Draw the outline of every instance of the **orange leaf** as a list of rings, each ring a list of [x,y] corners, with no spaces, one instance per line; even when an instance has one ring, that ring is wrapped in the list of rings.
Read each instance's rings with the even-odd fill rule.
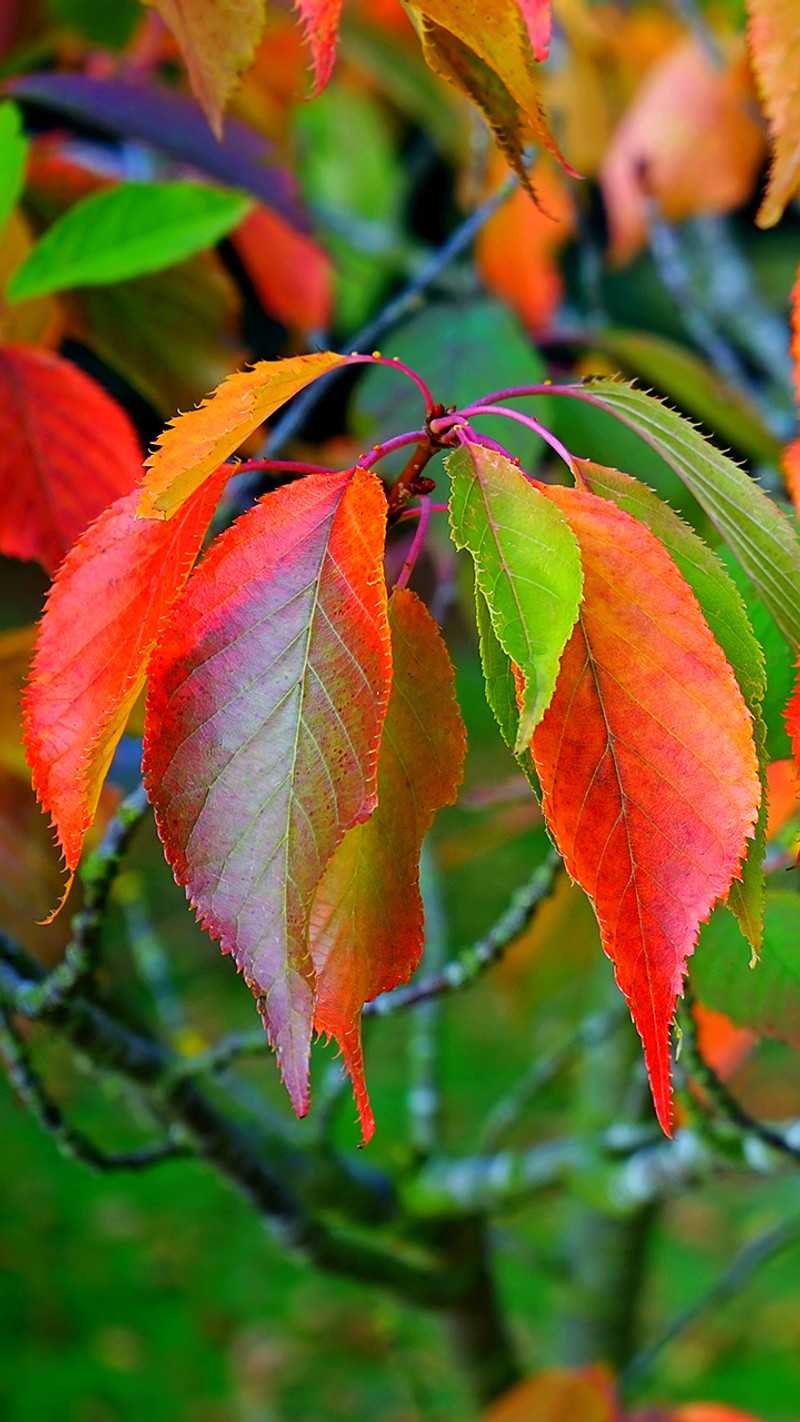
[[[580,543],[585,583],[581,615],[563,655],[554,697],[533,738],[531,746],[542,786],[544,812],[570,873],[587,892],[597,913],[602,941],[643,1042],[657,1114],[664,1131],[670,1132],[671,1101],[669,1027],[698,930],[716,901],[728,892],[755,826],[761,795],[751,719],[732,671],[705,622],[696,599],[663,546],[647,528],[615,506],[582,490],[547,488]]]
[[[147,461],[149,471],[144,480],[138,511],[141,517],[170,518],[202,483],[258,426],[292,397],[322,375],[346,363],[349,358],[332,352],[320,352],[276,361],[259,361],[251,370],[232,374],[195,410],[176,417],[160,437],[156,448]]]
[[[702,1058],[723,1081],[729,1080],[746,1059],[758,1039],[754,1033],[733,1023],[729,1017],[696,1001],[693,1006],[692,1011],[697,1031],[698,1048]]]
[[[604,1369],[591,1367],[574,1372],[564,1369],[547,1370],[523,1381],[506,1393],[482,1415],[481,1422],[616,1422],[618,1414],[610,1383]]]
[[[266,496],[216,541],[174,607],[150,674],[145,731],[145,774],[167,857],[207,930],[234,959],[256,997],[295,1109],[304,1115],[308,1104],[308,1061],[314,1009],[315,972],[308,944],[307,921],[312,898],[326,867],[345,832],[375,809],[378,749],[389,691],[391,664],[382,563],[387,504],[379,480],[365,469],[310,476]]]
[[[541,206],[533,205],[526,193],[518,189],[499,209],[479,233],[476,243],[476,258],[483,279],[488,289],[507,303],[518,315],[529,331],[539,333],[547,329],[561,298],[564,283],[553,254],[571,237],[574,226],[574,208],[565,183],[551,163],[540,159],[531,171],[530,177]]]
[[[74,872],[87,828],[92,823],[109,763],[145,677],[148,660],[163,623],[164,616],[191,569],[229,471],[223,468],[186,506],[180,517],[170,524],[140,521],[135,514],[137,491],[121,499],[104,512],[68,554],[51,589],[40,628],[25,703],[25,741],[37,796],[50,815],[69,871]]]
[[[313,95],[318,95],[326,86],[331,76],[335,61],[342,0],[295,0],[311,45],[315,79]]]
[[[241,74],[251,63],[265,24],[266,0],[145,0],[160,14],[179,44],[193,90],[217,138],[221,139],[223,112]]]
[[[698,42],[687,38],[679,43],[650,71],[614,135],[602,167],[601,181],[610,224],[612,255],[619,261],[628,261],[644,242],[647,230],[646,200],[655,199],[660,213],[669,221],[679,221],[697,212],[724,212],[743,203],[750,195],[763,155],[763,137],[756,117],[751,111],[749,79],[742,54],[722,67],[707,55]]]
[[[332,265],[327,255],[313,239],[299,232],[273,211],[262,205],[253,209],[231,235],[231,240],[264,309],[292,330],[303,334],[325,329],[330,321],[333,299]]]
[[[68,361],[52,353],[21,346],[0,347],[0,551],[12,557],[37,560],[51,573],[86,526],[112,501],[131,490],[141,475],[141,455],[136,434],[124,410],[93,380]]]
[[[337,1039],[354,1085],[365,1143],[375,1129],[364,1077],[360,1022],[363,1003],[407,980],[419,961],[424,935],[423,908],[418,885],[418,867],[422,843],[438,808],[454,802],[461,779],[466,737],[455,695],[453,669],[437,628],[422,602],[408,590],[394,593],[390,605],[393,660],[393,678],[378,762],[378,806],[368,820],[347,831],[317,889],[310,917],[310,942],[318,980],[315,1028]]]
[[[778,222],[788,202],[800,189],[800,89],[797,83],[797,75],[800,68],[800,0],[747,0],[749,20],[748,36],[759,95],[768,122],[772,152],[772,162],[768,186],[756,219],[759,226],[766,228]]]

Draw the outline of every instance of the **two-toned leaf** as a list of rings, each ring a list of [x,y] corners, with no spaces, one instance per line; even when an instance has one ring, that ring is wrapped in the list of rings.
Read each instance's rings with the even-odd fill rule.
[[[229,471],[224,469],[184,506],[179,518],[168,524],[136,519],[136,490],[108,508],[68,554],[53,584],[39,631],[25,706],[25,743],[37,796],[51,819],[70,874],[78,863],[84,836],[94,817],[106,772],[130,711],[144,683],[148,660],[172,601],[188,576]]]
[[[587,891],[597,914],[603,944],[643,1042],[656,1111],[665,1132],[670,1132],[671,1102],[669,1027],[698,929],[736,875],[757,818],[761,792],[750,717],[732,671],[702,615],[696,599],[663,546],[646,527],[610,503],[582,490],[549,488],[545,492],[559,507],[580,544],[585,593],[577,624],[564,653],[553,699],[531,742],[545,814],[571,876]]]
[[[313,475],[266,496],[215,542],[175,607],[151,670],[145,726],[145,775],[167,857],[205,927],[235,961],[256,996],[295,1109],[303,1115],[308,1105],[308,1060],[315,1001],[315,972],[308,944],[307,916],[319,881],[344,833],[375,808],[378,747],[389,693],[391,661],[382,566],[386,505],[381,485],[373,473],[358,469],[330,475]]]
[[[392,641],[393,678],[378,762],[378,805],[369,819],[348,831],[324,873],[314,899],[310,921],[310,943],[318,980],[315,1028],[336,1038],[353,1081],[365,1143],[374,1133],[374,1121],[365,1083],[360,1021],[363,1003],[407,980],[419,962],[424,936],[424,917],[419,885],[419,863],[422,843],[438,809],[454,801],[461,780],[466,736],[455,694],[453,669],[439,631],[422,602],[408,590],[395,591],[388,610]]]
[[[775,504],[744,471],[701,436],[689,423],[655,397],[616,380],[600,380],[575,388],[573,394],[611,412],[636,432],[671,466],[697,499],[739,561],[793,649],[800,643],[800,547],[793,527]]]
[[[51,573],[84,529],[106,506],[133,488],[141,475],[141,452],[136,433],[125,411],[89,376],[55,353],[10,344],[0,349],[0,550],[8,556],[37,560]]]
[[[447,464],[453,487],[450,514],[455,545],[468,550],[473,557],[477,588],[485,599],[498,643],[521,671],[524,684],[514,745],[515,754],[524,751],[552,696],[561,655],[576,620],[582,592],[580,556],[577,542],[560,510],[524,476],[518,467],[498,452],[476,444],[463,446],[448,457]]]
[[[217,138],[221,138],[224,111],[240,76],[252,61],[266,22],[266,0],[146,0],[161,16],[177,40],[188,72],[193,91]]]
[[[231,374],[197,409],[177,417],[160,436],[155,450],[147,461],[149,468],[140,497],[139,514],[144,517],[167,518],[173,516],[185,500],[258,426],[292,397],[321,376],[348,362],[349,358],[328,351],[274,361],[259,361],[248,371]]]
[[[479,648],[487,702],[495,717],[505,743],[513,752],[516,744],[519,721],[518,685],[510,658],[499,642],[493,626],[486,599],[476,584],[476,619],[479,641]],[[517,755],[517,759],[535,794],[539,796],[538,781],[529,747],[525,746]]]
[[[765,886],[762,864],[766,841],[767,801],[767,767],[766,730],[762,710],[766,686],[765,658],[750,624],[743,599],[721,561],[702,539],[646,486],[620,471],[577,459],[576,464],[589,491],[609,499],[647,526],[667,549],[698,600],[707,623],[732,668],[753,720],[753,732],[763,793],[757,827],[742,868],[742,878],[733,882],[729,897],[730,906],[753,950],[758,953],[762,940]]]
[[[76,203],[49,228],[8,282],[7,300],[18,301],[80,286],[104,285],[162,270],[216,243],[243,219],[251,205],[249,198],[240,194],[186,181],[165,183],[125,183],[96,192]]]

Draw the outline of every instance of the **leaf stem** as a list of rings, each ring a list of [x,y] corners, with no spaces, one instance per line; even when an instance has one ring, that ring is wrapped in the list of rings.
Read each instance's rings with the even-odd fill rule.
[[[427,496],[422,496],[420,502],[418,523],[406,558],[395,584],[395,589],[402,589],[407,586],[426,538],[433,510],[431,499]]]
[[[476,416],[485,415],[499,415],[516,421],[528,427],[548,444],[556,452],[566,465],[574,478],[579,478],[574,458],[561,441],[536,419],[502,405],[483,402],[466,408],[459,413],[469,420]]]

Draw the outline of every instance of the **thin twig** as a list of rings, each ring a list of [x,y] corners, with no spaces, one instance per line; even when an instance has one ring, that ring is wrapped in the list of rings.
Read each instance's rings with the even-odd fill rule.
[[[627,1390],[649,1373],[660,1354],[673,1342],[695,1324],[701,1316],[741,1293],[743,1287],[762,1267],[800,1239],[800,1218],[796,1218],[767,1231],[747,1243],[711,1288],[687,1309],[678,1314],[653,1341],[638,1352],[623,1371],[621,1381],[623,1390]]]
[[[111,1153],[103,1151],[67,1122],[61,1110],[49,1096],[33,1067],[22,1040],[14,1029],[11,1016],[0,1006],[0,1053],[3,1057],[11,1084],[40,1127],[53,1136],[64,1155],[98,1173],[106,1173],[117,1170],[142,1170],[171,1159],[191,1153],[188,1144],[170,1133],[165,1139],[151,1145],[125,1152]]]
[[[27,1016],[34,1018],[44,1014],[80,990],[94,970],[101,929],[112,888],[131,838],[149,807],[144,788],[141,784],[122,802],[112,819],[98,848],[90,854],[79,872],[84,888],[84,906],[73,921],[73,937],[60,963],[31,989],[23,1010]]]
[[[383,1016],[465,988],[477,980],[486,970],[500,959],[506,950],[528,926],[541,903],[551,892],[562,859],[553,851],[536,869],[528,882],[513,895],[509,906],[484,937],[463,950],[440,971],[420,981],[381,995],[365,1006],[364,1015]]]
[[[428,998],[414,1015],[408,1046],[409,1056],[408,1116],[410,1141],[417,1156],[422,1159],[430,1155],[437,1143],[440,1102],[437,1076],[439,1001],[436,996]],[[420,885],[425,911],[425,938],[424,961],[437,972],[446,957],[445,917],[437,868],[429,846],[424,845],[420,865]]]

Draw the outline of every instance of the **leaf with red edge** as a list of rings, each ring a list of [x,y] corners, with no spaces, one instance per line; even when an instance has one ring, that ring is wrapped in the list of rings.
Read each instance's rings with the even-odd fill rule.
[[[519,0],[519,7],[527,28],[535,61],[543,62],[548,56],[552,32],[552,0]]]
[[[160,437],[155,450],[148,459],[148,472],[144,480],[138,511],[141,517],[171,518],[188,497],[262,422],[314,380],[348,362],[350,358],[329,351],[274,361],[259,361],[249,371],[233,373],[196,409],[176,417]]]
[[[326,86],[331,76],[335,62],[342,0],[294,0],[300,13],[311,47],[315,79],[313,96],[317,96]]]
[[[313,894],[344,833],[375,808],[378,749],[389,692],[391,663],[382,562],[387,502],[375,474],[359,468],[334,474],[313,475],[266,496],[215,543],[176,605],[151,671],[145,726],[145,776],[167,857],[206,929],[236,961],[258,1002],[295,1109],[303,1115],[308,1103],[308,1059],[314,1012],[315,972],[308,944],[307,920]]]
[[[11,344],[0,349],[0,551],[9,556],[38,561],[51,573],[84,529],[109,504],[132,489],[141,476],[141,453],[136,433],[126,413],[93,379],[57,354]]]
[[[70,876],[78,863],[84,836],[94,816],[105,775],[129,713],[143,685],[148,661],[169,607],[188,575],[229,472],[223,468],[186,506],[171,524],[140,521],[136,516],[137,490],[108,508],[68,554],[51,589],[39,631],[25,703],[25,744],[37,796],[52,819]]]
[[[325,871],[315,895],[310,918],[310,940],[318,987],[314,1026],[337,1040],[355,1088],[364,1141],[371,1139],[375,1126],[364,1077],[360,1022],[363,1003],[407,980],[417,965],[423,946],[424,920],[418,872],[422,842],[439,808],[454,801],[461,780],[466,737],[455,693],[453,668],[437,627],[423,603],[410,591],[398,590],[390,601],[389,618],[392,640],[393,678],[378,762],[378,806],[368,820],[349,829]]]
[[[697,601],[665,549],[645,526],[611,503],[578,489],[542,488],[565,516],[581,547],[585,595],[576,627],[564,653],[553,699],[531,742],[542,789],[544,812],[571,876],[587,891],[597,914],[602,940],[641,1037],[658,1119],[669,1135],[671,1108],[669,1027],[699,927],[736,877],[757,817],[761,791],[750,717],[733,673],[703,618]]]
[[[800,188],[800,91],[797,84],[797,75],[800,64],[800,0],[747,0],[749,44],[761,103],[767,118],[772,149],[772,162],[768,186],[756,219],[759,226],[766,228],[778,223],[787,204]]]
[[[240,76],[253,60],[266,21],[266,0],[146,0],[161,16],[178,42],[189,76],[193,91],[217,138],[221,139],[223,113]]]

